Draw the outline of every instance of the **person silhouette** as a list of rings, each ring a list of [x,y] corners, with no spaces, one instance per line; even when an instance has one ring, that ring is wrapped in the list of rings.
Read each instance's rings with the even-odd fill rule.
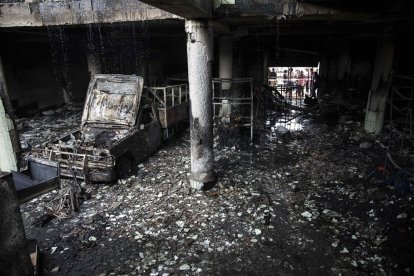
[[[317,71],[316,70],[313,74],[313,83],[311,96],[312,98],[316,98],[316,91],[319,87],[320,79]]]

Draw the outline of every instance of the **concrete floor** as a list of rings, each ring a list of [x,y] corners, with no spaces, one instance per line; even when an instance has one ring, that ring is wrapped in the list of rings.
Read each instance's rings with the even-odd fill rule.
[[[138,173],[125,181],[108,185],[98,184],[87,186],[80,210],[67,218],[47,220],[43,226],[34,226],[48,211],[47,205],[58,193],[51,193],[30,202],[22,207],[27,235],[38,240],[42,254],[42,272],[46,275],[211,275],[407,275],[413,272],[413,223],[414,207],[411,194],[401,194],[394,186],[378,184],[379,177],[367,177],[383,159],[382,151],[363,132],[358,114],[350,112],[345,116],[333,118],[329,116],[300,116],[295,120],[296,126],[283,141],[263,124],[253,143],[230,143],[238,139],[223,139],[230,142],[225,145],[216,137],[215,155],[218,183],[210,191],[194,192],[188,188],[189,154],[189,131],[185,132],[168,141],[156,154],[138,166]],[[365,141],[368,148],[359,147]],[[45,116],[38,116],[38,120],[44,120]]]

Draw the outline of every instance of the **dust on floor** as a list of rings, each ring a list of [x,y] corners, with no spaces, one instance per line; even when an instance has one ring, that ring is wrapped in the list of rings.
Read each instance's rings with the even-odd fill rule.
[[[44,274],[69,275],[192,275],[198,274],[247,275],[393,275],[410,274],[414,271],[413,202],[411,193],[403,194],[392,185],[384,185],[375,174],[376,165],[383,161],[383,154],[370,137],[364,134],[360,123],[351,117],[332,124],[320,119],[298,117],[295,121],[303,126],[289,132],[289,136],[278,139],[268,131],[260,133],[253,144],[221,145],[216,138],[215,153],[215,167],[219,182],[210,190],[202,192],[190,191],[188,181],[190,160],[188,131],[170,140],[154,155],[138,166],[137,175],[110,185],[96,184],[86,186],[84,199],[78,212],[65,219],[52,219],[41,226],[32,224],[48,211],[47,205],[58,193],[53,192],[30,202],[22,207],[27,235],[38,240],[42,254],[42,270]]]

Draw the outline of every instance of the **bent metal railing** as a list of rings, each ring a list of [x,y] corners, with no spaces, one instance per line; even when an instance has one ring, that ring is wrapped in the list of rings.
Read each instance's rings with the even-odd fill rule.
[[[386,157],[385,164],[390,163],[395,167],[399,169],[403,168],[412,175],[414,175],[414,120],[413,116],[414,100],[414,77],[401,75],[391,75],[390,85],[388,89],[387,106],[388,113],[384,119],[384,124],[379,143],[386,151]]]

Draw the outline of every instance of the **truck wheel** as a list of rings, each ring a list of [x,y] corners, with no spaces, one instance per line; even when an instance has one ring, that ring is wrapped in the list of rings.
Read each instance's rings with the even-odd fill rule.
[[[117,162],[116,169],[117,173],[117,177],[120,179],[125,179],[130,177],[135,171],[135,163],[132,157],[128,156],[129,155],[124,155],[119,158]]]

